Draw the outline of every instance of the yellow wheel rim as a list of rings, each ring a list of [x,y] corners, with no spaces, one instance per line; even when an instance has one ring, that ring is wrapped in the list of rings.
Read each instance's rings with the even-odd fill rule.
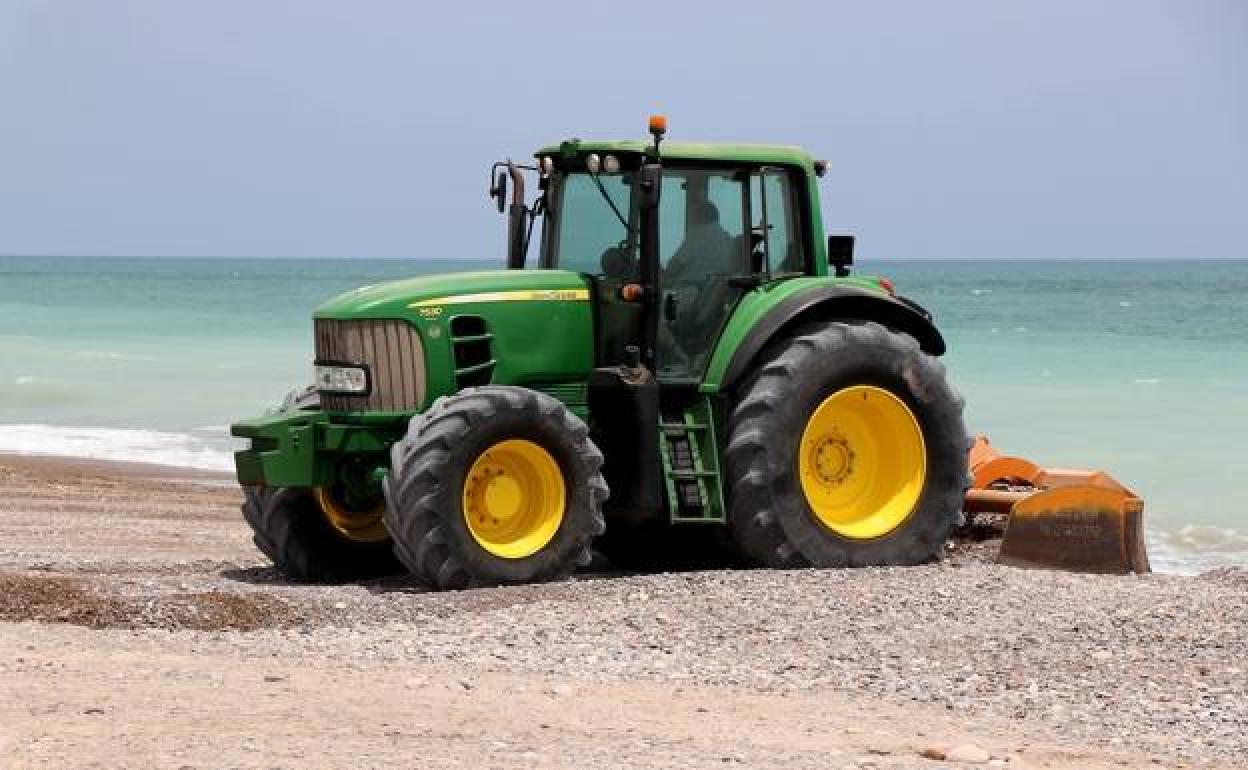
[[[486,551],[501,558],[517,559],[529,556],[539,551],[553,539],[563,519],[566,505],[566,490],[563,475],[557,463],[548,451],[530,440],[512,439],[497,443],[480,455],[468,472],[463,488],[463,514],[471,534]]]
[[[314,491],[314,496],[326,519],[333,529],[348,540],[364,543],[384,542],[389,536],[383,524],[383,516],[385,505],[384,499],[380,498],[374,504],[363,510],[355,510],[350,508],[338,498],[332,487],[317,487]]]
[[[926,472],[926,454],[922,432],[913,413],[901,399],[884,389],[871,386],[853,386],[840,390],[825,399],[811,414],[801,437],[798,457],[801,487],[808,503],[819,521],[835,532],[850,539],[873,539],[894,531],[908,519],[922,493]]]

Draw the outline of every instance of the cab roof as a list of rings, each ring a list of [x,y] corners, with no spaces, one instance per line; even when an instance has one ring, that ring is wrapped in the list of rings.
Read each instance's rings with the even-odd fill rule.
[[[680,160],[705,160],[710,161],[790,165],[813,169],[814,158],[802,148],[796,146],[765,144],[717,143],[664,141],[660,145],[661,158]],[[559,155],[564,152],[631,153],[642,153],[653,147],[652,140],[584,140],[572,139],[556,145],[548,145],[538,150],[535,155]]]

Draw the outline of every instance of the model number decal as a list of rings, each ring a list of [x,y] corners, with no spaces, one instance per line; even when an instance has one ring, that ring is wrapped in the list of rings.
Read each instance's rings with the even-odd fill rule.
[[[567,301],[571,302],[590,301],[590,291],[585,288],[575,288],[571,289],[553,289],[519,290],[475,293],[434,298],[410,303],[407,307],[419,309],[424,318],[424,309],[436,309],[440,312],[441,306],[448,305],[513,301]]]

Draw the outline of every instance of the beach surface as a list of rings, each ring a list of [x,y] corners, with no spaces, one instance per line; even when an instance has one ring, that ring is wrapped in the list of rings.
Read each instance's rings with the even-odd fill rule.
[[[225,475],[131,464],[0,455],[0,767],[599,767],[1040,768],[1248,767],[1248,570],[1221,569],[1198,576],[1103,577],[1011,569],[984,562],[992,548],[962,548],[941,564],[915,568],[785,572],[735,571],[634,575],[595,572],[561,584],[433,594],[402,578],[332,587],[289,584],[254,549],[237,509],[241,494]]]

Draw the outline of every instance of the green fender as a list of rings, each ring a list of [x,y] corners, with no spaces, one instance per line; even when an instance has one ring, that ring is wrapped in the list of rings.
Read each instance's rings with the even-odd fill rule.
[[[932,355],[942,355],[946,348],[943,337],[933,323],[930,314],[916,303],[895,296],[881,288],[875,279],[806,277],[782,281],[755,289],[742,297],[721,334],[700,389],[705,393],[717,393],[732,386],[748,373],[751,365],[769,341],[800,324],[816,320],[868,320],[877,322],[913,336],[924,351]]]

